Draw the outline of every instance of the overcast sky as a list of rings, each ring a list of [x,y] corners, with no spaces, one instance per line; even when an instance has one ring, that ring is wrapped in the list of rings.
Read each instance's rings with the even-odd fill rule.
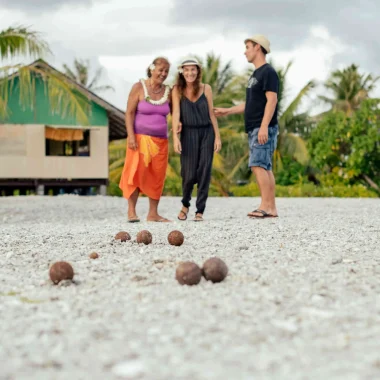
[[[289,73],[288,102],[311,78],[323,83],[333,69],[344,67],[352,63],[358,64],[363,72],[370,72],[380,76],[380,40],[376,31],[380,13],[380,7],[375,5],[377,0],[164,0],[0,0],[0,30],[16,25],[25,25],[41,32],[51,48],[53,56],[46,57],[47,61],[60,70],[63,63],[71,64],[75,57],[90,60],[94,70],[101,65],[105,70],[103,83],[112,85],[117,90],[98,94],[124,110],[131,85],[145,74],[146,68],[156,55],[166,55],[172,63],[172,75],[179,60],[192,53],[203,56],[212,51],[227,61],[232,60],[234,69],[238,72],[243,72],[247,65],[244,55],[244,38],[257,33],[266,34],[271,42],[272,52],[268,55],[278,67],[293,59],[293,65]],[[306,105],[316,108],[313,96]],[[378,89],[373,95],[380,96]]]

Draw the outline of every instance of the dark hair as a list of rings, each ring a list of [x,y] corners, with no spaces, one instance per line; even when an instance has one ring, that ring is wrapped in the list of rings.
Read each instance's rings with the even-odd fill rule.
[[[257,43],[253,41],[251,41],[253,45],[254,46],[259,45],[263,54],[266,55],[268,54],[266,49]]]
[[[165,63],[169,65],[170,68],[170,63],[167,58],[163,57],[157,57],[153,60],[152,64],[157,65],[163,63]],[[150,68],[148,66],[147,71],[147,77],[150,78],[152,76]]]
[[[193,89],[193,95],[196,96],[198,95],[202,78],[202,70],[200,66],[196,65],[194,65],[197,66],[198,73],[197,71],[197,76],[194,82]],[[186,80],[185,79],[183,73],[178,73],[176,84],[178,87],[180,97],[182,97],[185,89],[187,86]]]

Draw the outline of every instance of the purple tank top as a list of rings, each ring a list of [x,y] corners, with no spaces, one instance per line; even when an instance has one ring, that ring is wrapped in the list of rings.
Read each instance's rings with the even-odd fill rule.
[[[135,134],[142,134],[162,138],[168,138],[168,134],[167,117],[170,111],[169,103],[167,102],[161,105],[154,105],[150,103],[145,100],[138,102],[134,123],[134,130]]]

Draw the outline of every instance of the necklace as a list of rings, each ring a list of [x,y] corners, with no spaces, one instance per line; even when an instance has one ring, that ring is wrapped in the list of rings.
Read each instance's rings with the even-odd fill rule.
[[[161,105],[168,101],[168,97],[170,92],[170,88],[167,84],[165,87],[165,90],[163,96],[158,100],[152,100],[149,95],[148,92],[144,79],[141,79],[140,81],[143,87],[144,91],[144,96],[145,100],[151,104],[156,105]]]
[[[154,91],[153,88],[152,83],[151,85],[151,81],[150,79],[149,83],[151,90],[153,94],[159,94],[162,90],[163,86],[161,85],[158,91]]]

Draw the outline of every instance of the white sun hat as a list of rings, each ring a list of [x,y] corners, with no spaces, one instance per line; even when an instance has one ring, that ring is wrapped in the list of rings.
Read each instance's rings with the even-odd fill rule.
[[[178,65],[178,70],[180,70],[185,66],[195,65],[201,68],[201,66],[197,59],[195,58],[185,58],[179,66]]]

